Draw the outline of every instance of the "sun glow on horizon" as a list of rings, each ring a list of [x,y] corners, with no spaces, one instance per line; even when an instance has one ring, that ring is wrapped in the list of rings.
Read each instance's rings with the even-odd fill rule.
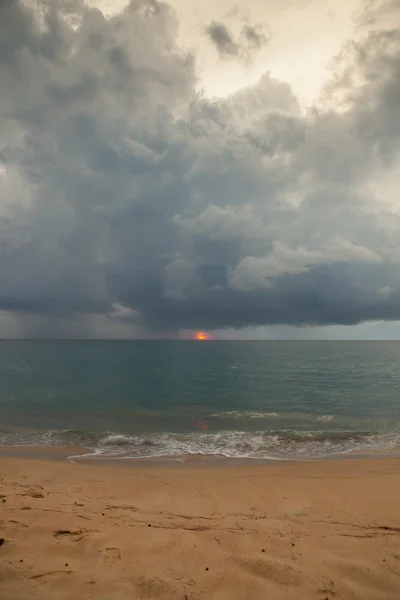
[[[205,341],[211,339],[208,333],[201,331],[199,331],[194,334],[194,339],[198,341]]]

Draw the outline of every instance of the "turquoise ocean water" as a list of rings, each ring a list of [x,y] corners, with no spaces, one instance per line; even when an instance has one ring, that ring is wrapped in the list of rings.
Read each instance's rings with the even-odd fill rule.
[[[0,445],[81,445],[95,458],[183,456],[191,454],[218,455],[234,458],[319,458],[351,452],[386,452],[400,448],[400,342],[199,342],[157,341],[127,342],[75,341],[0,341]]]

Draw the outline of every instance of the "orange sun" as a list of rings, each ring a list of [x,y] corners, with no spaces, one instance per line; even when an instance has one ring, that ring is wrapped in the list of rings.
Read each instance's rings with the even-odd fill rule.
[[[195,337],[196,340],[201,341],[209,340],[210,338],[208,334],[204,332],[200,331],[198,332],[196,332],[194,337]]]

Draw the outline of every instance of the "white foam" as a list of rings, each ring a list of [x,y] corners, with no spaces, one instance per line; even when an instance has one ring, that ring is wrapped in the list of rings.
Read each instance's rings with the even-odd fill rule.
[[[320,422],[329,422],[333,420],[334,418],[334,416],[330,415],[324,415],[317,417],[317,419],[316,420]]]
[[[133,436],[117,434],[110,434],[101,439],[93,453],[84,456],[99,459],[109,459],[173,457],[180,457],[188,455],[221,456],[228,458],[253,459],[269,459],[294,460],[300,458],[323,458],[330,455],[366,451],[383,451],[400,447],[400,433],[380,434],[367,434],[339,432],[333,433],[311,431],[299,432],[294,431],[266,432],[222,431],[220,432],[197,432],[185,434],[173,433],[162,433]]]
[[[214,413],[209,416],[214,417],[224,418],[228,417],[235,418],[240,418],[261,419],[270,417],[275,418],[279,416],[279,413],[275,412],[250,411],[249,411],[228,411],[224,412]]]
[[[25,446],[62,445],[72,445],[87,448],[87,453],[83,455],[71,455],[68,460],[75,462],[81,459],[111,459],[172,457],[177,458],[191,455],[218,456],[243,459],[268,459],[295,460],[299,458],[323,458],[331,455],[358,452],[378,452],[391,451],[400,448],[400,430],[383,433],[324,431],[296,431],[292,430],[268,431],[196,431],[188,433],[152,433],[132,435],[115,432],[107,432],[103,436],[84,432],[69,431],[25,432],[0,432],[0,444]],[[331,422],[331,415],[321,415],[318,419],[322,422]]]

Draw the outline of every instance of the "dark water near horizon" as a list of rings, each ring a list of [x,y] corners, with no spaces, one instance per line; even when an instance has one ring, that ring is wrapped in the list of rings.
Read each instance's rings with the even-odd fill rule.
[[[213,341],[203,342],[154,341],[0,341],[0,445],[59,445],[84,446],[98,458],[112,457],[181,456],[189,454],[219,455],[242,458],[285,458],[320,457],[353,452],[386,452],[400,447],[400,342],[274,342]]]

